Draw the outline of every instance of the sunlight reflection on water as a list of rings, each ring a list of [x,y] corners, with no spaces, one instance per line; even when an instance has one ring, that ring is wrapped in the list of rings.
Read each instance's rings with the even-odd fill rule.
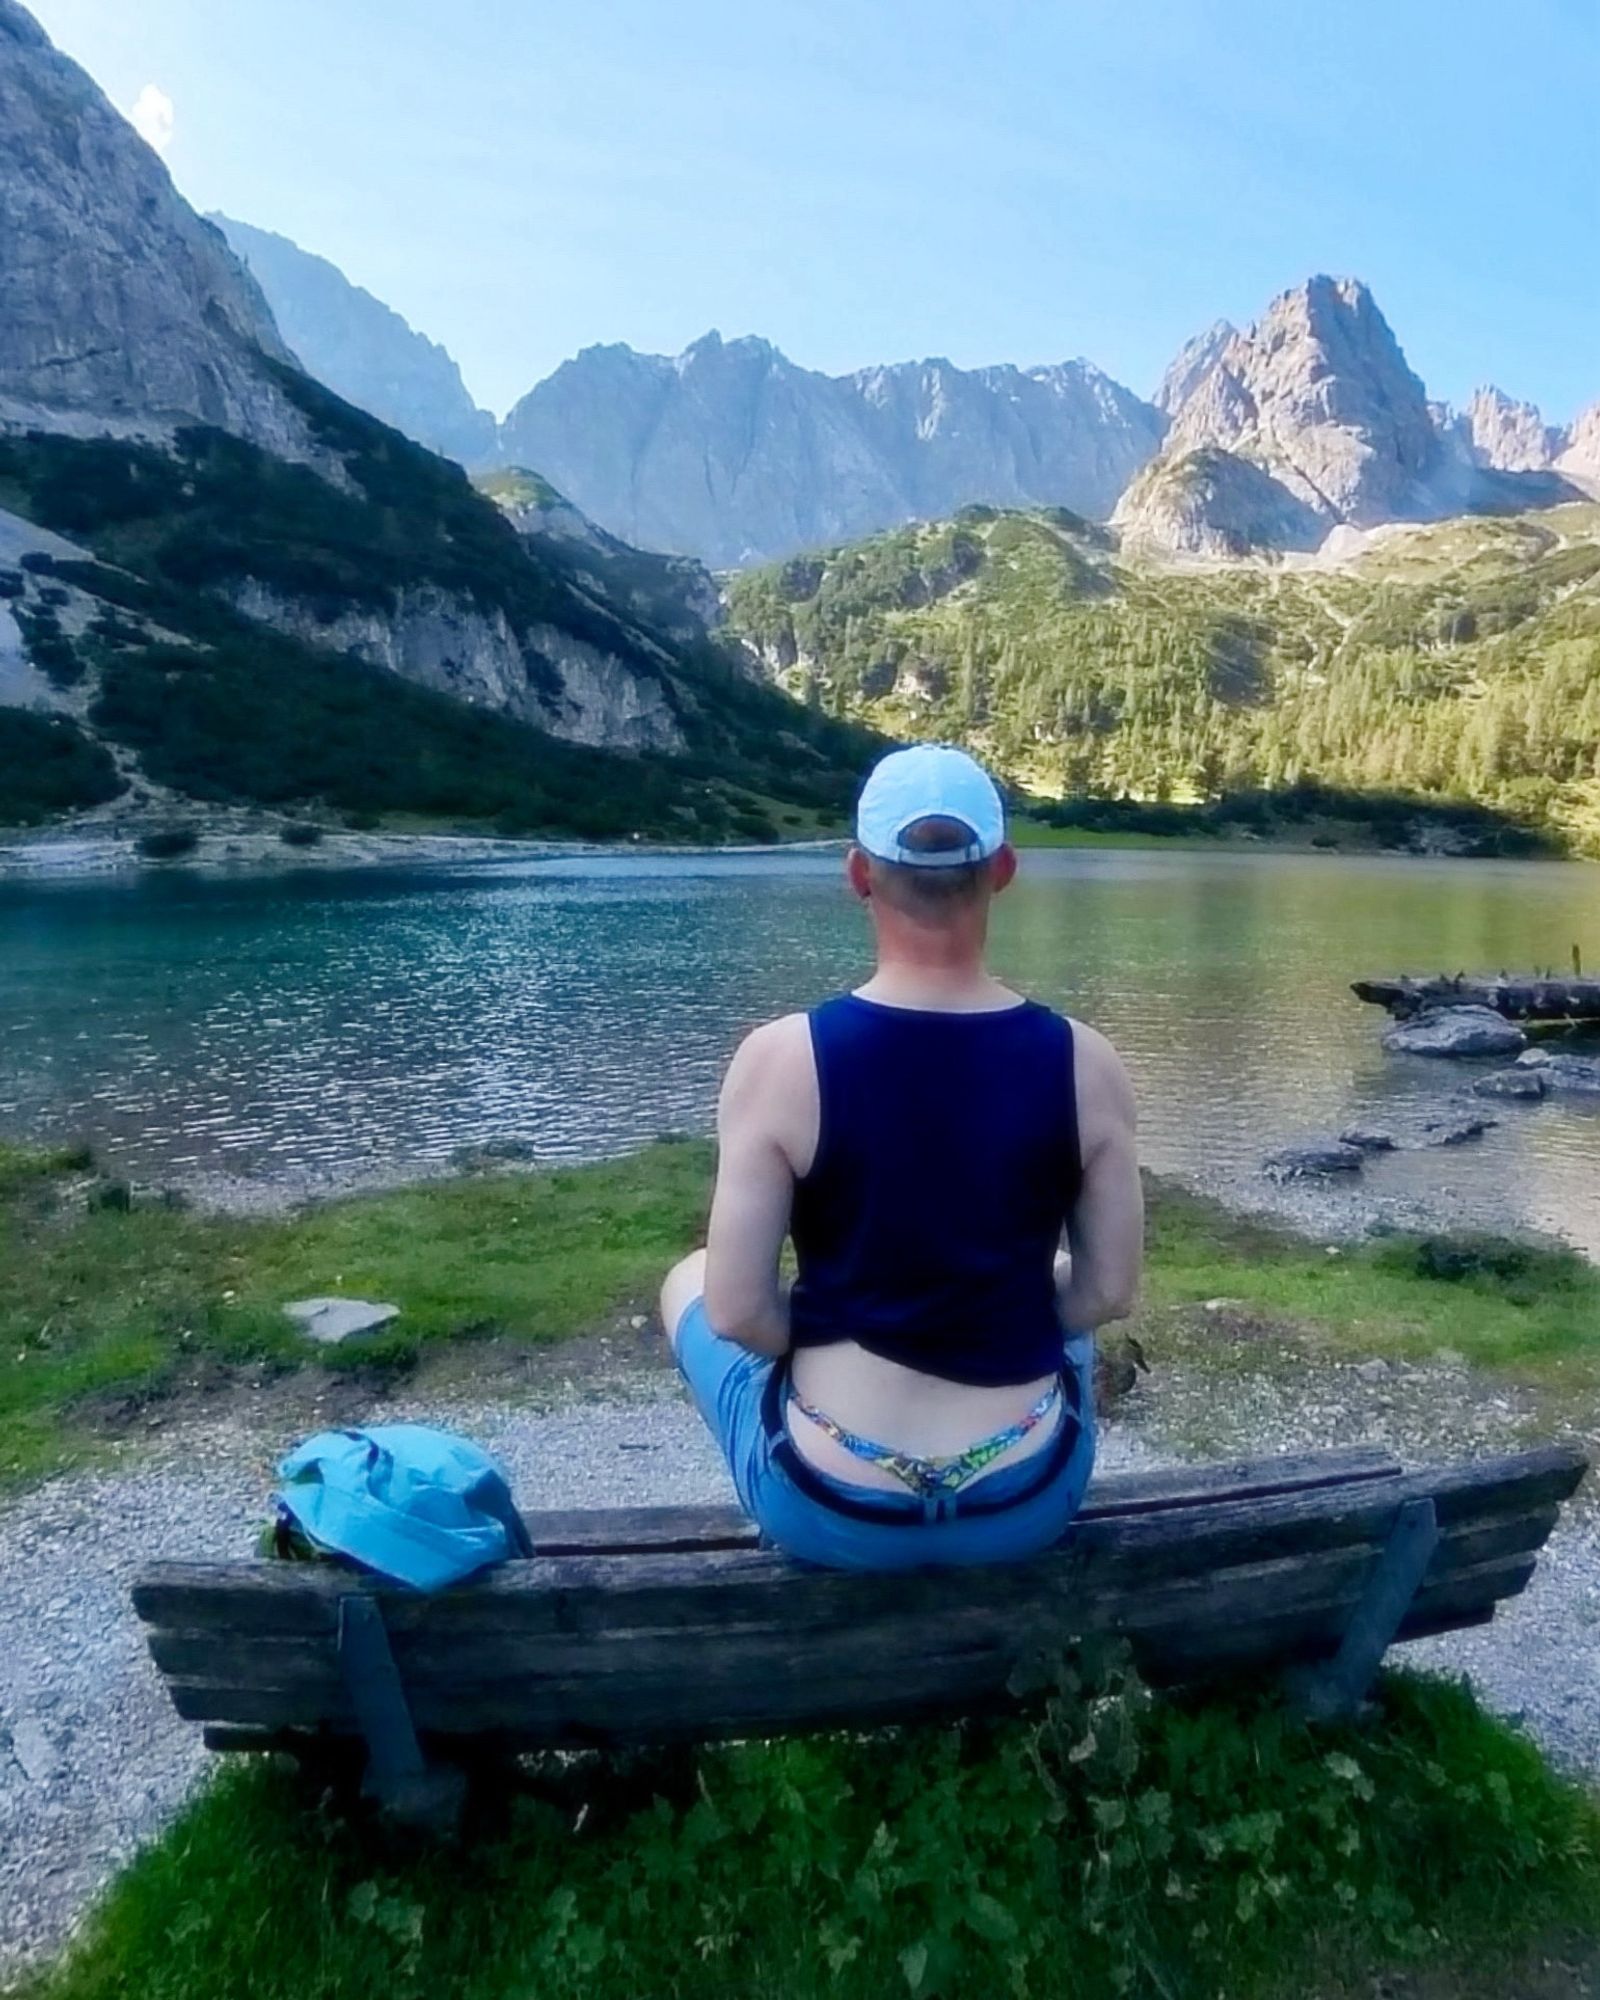
[[[342,1178],[446,1160],[459,1144],[515,1134],[548,1159],[579,1159],[620,1150],[665,1130],[708,1128],[722,1064],[745,1027],[859,978],[866,939],[831,857],[532,861],[451,875],[306,876],[232,882],[163,877],[133,883],[0,889],[0,1127],[86,1134],[139,1174]],[[1356,1191],[1271,1193],[1257,1168],[1276,1145],[1360,1119],[1412,1131],[1467,1087],[1456,1067],[1383,1056],[1376,1014],[1348,996],[1348,980],[1372,971],[1563,964],[1574,940],[1600,960],[1600,868],[1543,864],[1088,850],[1032,853],[995,926],[999,970],[1105,1029],[1126,1055],[1140,1096],[1143,1156],[1152,1167],[1336,1225],[1356,1208],[1410,1222],[1442,1216],[1560,1230],[1600,1255],[1600,1102],[1495,1106],[1501,1128],[1470,1148],[1403,1152],[1373,1162]]]

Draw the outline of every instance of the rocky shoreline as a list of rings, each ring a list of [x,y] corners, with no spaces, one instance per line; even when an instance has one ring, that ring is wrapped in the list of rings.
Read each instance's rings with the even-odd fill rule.
[[[309,836],[292,833],[302,822],[271,819],[252,809],[221,809],[175,812],[157,821],[148,818],[87,821],[68,828],[0,830],[0,883],[124,878],[132,875],[182,872],[210,876],[385,868],[431,868],[630,854],[691,855],[830,851],[841,844],[826,839],[785,843],[780,847],[745,844],[724,847],[676,846],[645,842],[607,843],[446,833],[314,828]],[[193,845],[167,859],[141,851],[140,841],[157,829],[180,823],[195,834]]]

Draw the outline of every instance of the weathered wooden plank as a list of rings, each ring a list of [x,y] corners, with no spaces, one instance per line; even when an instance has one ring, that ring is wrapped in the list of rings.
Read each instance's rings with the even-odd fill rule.
[[[1129,1474],[1110,1475],[1092,1482],[1078,1519],[1083,1522],[1173,1510],[1196,1509],[1287,1494],[1303,1489],[1330,1488],[1399,1476],[1404,1469],[1396,1458],[1381,1447],[1361,1446],[1314,1452],[1285,1454],[1265,1458],[1200,1463]]]
[[[890,1601],[903,1613],[960,1603],[1023,1608],[1040,1594],[1083,1590],[1105,1562],[1145,1576],[1379,1537],[1399,1504],[1419,1495],[1433,1497],[1443,1526],[1498,1513],[1528,1513],[1560,1504],[1583,1475],[1582,1454],[1552,1448],[1477,1467],[1457,1467],[1352,1487],[1225,1503],[1187,1515],[1084,1520],[1065,1548],[1025,1565],[888,1577],[800,1571],[775,1552],[751,1550],[543,1558],[507,1566],[469,1589],[430,1599],[386,1590],[385,1614],[396,1636],[425,1626],[469,1638],[495,1631],[587,1633],[627,1624],[747,1622],[767,1613],[792,1625],[803,1613],[807,1623],[847,1621],[873,1615]],[[147,1621],[184,1630],[216,1624],[242,1632],[332,1634],[339,1595],[380,1586],[334,1565],[157,1564],[139,1581],[135,1602]]]
[[[868,1646],[879,1661],[909,1651],[935,1652],[982,1644],[1013,1655],[1046,1622],[1038,1604],[1022,1612],[956,1600],[912,1614],[882,1602],[872,1616],[833,1630],[797,1614],[794,1596],[774,1594],[764,1619],[741,1623],[720,1617],[700,1626],[628,1627],[600,1633],[490,1631],[464,1642],[458,1633],[422,1626],[391,1635],[395,1658],[409,1686],[432,1681],[463,1685],[568,1672],[596,1680],[613,1673],[682,1672],[699,1651],[728,1653],[756,1672],[766,1651],[795,1651],[797,1626],[817,1671],[830,1671],[857,1645]],[[332,1677],[332,1644],[326,1635],[247,1635],[214,1628],[162,1629],[150,1633],[150,1652],[161,1670],[176,1677],[268,1686],[319,1686]],[[1558,1515],[1546,1508],[1524,1514],[1460,1522],[1444,1534],[1434,1569],[1437,1577],[1540,1548]],[[1084,1572],[1081,1591],[1111,1616],[1132,1599],[1159,1608],[1150,1577],[1116,1560],[1114,1548],[1105,1562]],[[1210,1571],[1205,1585],[1211,1592],[1241,1569]],[[1378,1544],[1374,1541],[1349,1545],[1354,1560],[1370,1559]],[[1301,1553],[1291,1566],[1313,1577],[1326,1575]],[[1059,1607],[1055,1615],[1071,1620],[1070,1607]],[[1244,1573],[1259,1576],[1259,1562]],[[1189,1591],[1197,1580],[1181,1577]]]
[[[767,1632],[754,1656],[711,1632],[595,1641],[546,1672],[521,1671],[480,1679],[467,1665],[455,1676],[405,1676],[417,1728],[448,1733],[508,1729],[555,1742],[566,1728],[642,1742],[701,1718],[730,1726],[841,1718],[861,1721],[895,1712],[901,1697],[988,1705],[1001,1700],[1012,1666],[1038,1643],[1056,1636],[1049,1627],[952,1630],[947,1620],[903,1646],[895,1626],[816,1633],[799,1647]],[[1303,1655],[1337,1643],[1372,1570],[1370,1554],[1343,1550],[1312,1565],[1258,1565],[1233,1577],[1190,1579],[1125,1603],[1092,1600],[1078,1607],[1076,1630],[1124,1632],[1143,1668],[1158,1682],[1202,1673],[1210,1666]],[[285,1685],[253,1685],[209,1662],[196,1676],[175,1675],[172,1692],[180,1713],[197,1720],[282,1726],[325,1720],[348,1724],[352,1714],[341,1677],[324,1659],[287,1647],[278,1668]],[[1520,1555],[1457,1567],[1419,1592],[1410,1615],[1420,1624],[1451,1610],[1467,1611],[1521,1588],[1533,1571],[1533,1558]]]
[[[1399,1475],[1402,1468],[1392,1454],[1378,1447],[1363,1447],[1194,1465],[1104,1477],[1091,1484],[1080,1521],[1192,1508],[1307,1489],[1338,1486]],[[735,1506],[552,1510],[524,1516],[538,1555],[674,1552],[754,1546],[759,1536],[755,1524]]]

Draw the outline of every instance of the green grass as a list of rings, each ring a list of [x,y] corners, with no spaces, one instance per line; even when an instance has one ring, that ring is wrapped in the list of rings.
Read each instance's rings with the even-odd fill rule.
[[[229,1771],[119,1881],[78,1946],[28,2000],[389,2000],[745,1996],[1126,1995],[1281,2000],[1361,1992],[1387,1967],[1471,1968],[1475,1991],[1511,1999],[1516,1976],[1495,1969],[1550,1935],[1600,1931],[1600,1811],[1457,1687],[1393,1678],[1373,1729],[1311,1734],[1263,1695],[1152,1701],[1116,1666],[1087,1680],[1045,1679],[1043,1709],[1004,1724],[722,1749],[614,1765],[553,1759],[485,1802],[465,1847],[440,1856],[395,1844],[341,1802],[260,1759]],[[149,1205],[124,1214],[86,1210],[86,1154],[0,1146],[0,1477],[34,1476],[91,1448],[93,1398],[181,1387],[198,1365],[344,1366],[342,1353],[310,1358],[278,1311],[285,1298],[331,1290],[396,1300],[405,1317],[358,1358],[391,1365],[487,1332],[532,1343],[560,1341],[643,1297],[703,1222],[711,1151],[695,1142],[660,1145],[610,1165],[473,1178],[329,1203],[280,1220],[211,1219]],[[1486,1366],[1571,1370],[1592,1389],[1600,1275],[1573,1258],[1504,1244],[1393,1239],[1327,1256],[1323,1247],[1156,1184],[1152,1189],[1147,1312],[1221,1294],[1357,1350],[1456,1348]]]
[[[306,1343],[280,1312],[286,1300],[332,1292],[395,1302],[404,1312],[391,1330],[308,1364],[402,1366],[439,1342],[497,1334],[538,1344],[590,1329],[621,1302],[651,1295],[668,1265],[702,1230],[710,1158],[704,1145],[662,1145],[614,1163],[581,1169],[472,1178],[321,1205],[285,1219],[211,1218],[154,1206],[91,1214],[69,1169],[78,1160],[6,1147],[0,1155],[0,1405],[0,1483],[39,1475],[92,1451],[94,1399],[151,1396],[180,1386],[201,1368],[262,1362],[287,1368],[307,1363]]]
[[[1421,1357],[1447,1347],[1477,1366],[1508,1371],[1528,1380],[1557,1382],[1592,1397],[1600,1385],[1600,1270],[1575,1252],[1470,1236],[1421,1238],[1402,1235],[1337,1246],[1337,1255],[1286,1228],[1235,1216],[1212,1201],[1165,1186],[1150,1204],[1145,1292],[1154,1307],[1226,1297],[1346,1352]]]
[[[1376,1727],[1311,1733],[1265,1697],[1153,1702],[1116,1672],[1078,1687],[1069,1674],[1040,1715],[999,1725],[728,1748],[620,1766],[550,1761],[513,1795],[506,1785],[462,1848],[438,1854],[395,1845],[262,1759],[227,1774],[120,1880],[67,1960],[35,1988],[31,2000],[414,2000],[448,1994],[452,2000],[745,2000],[891,2000],[891,1996],[1148,1996],[1253,2000],[1359,1989],[1387,1967],[1474,1966],[1478,1977],[1552,1931],[1591,1933],[1600,1917],[1600,1814],[1591,1798],[1554,1776],[1527,1741],[1484,1717],[1461,1688],[1394,1677],[1384,1684]]]
[[[708,1145],[667,1143],[605,1165],[450,1180],[315,1205],[287,1218],[206,1217],[149,1202],[128,1213],[88,1211],[83,1154],[0,1150],[0,1449],[0,1484],[38,1476],[94,1452],[101,1404],[160,1395],[242,1365],[401,1368],[444,1343],[492,1335],[545,1344],[591,1329],[625,1302],[649,1298],[666,1267],[702,1230],[712,1162]],[[1401,1237],[1345,1247],[1336,1256],[1290,1231],[1242,1219],[1210,1201],[1152,1182],[1144,1312],[1221,1296],[1291,1326],[1300,1337],[1358,1354],[1426,1355],[1447,1346],[1473,1362],[1593,1398],[1600,1390],[1600,1272],[1573,1253],[1464,1241],[1468,1256],[1434,1254],[1423,1240]],[[312,1353],[280,1311],[285,1300],[328,1293],[387,1300],[403,1307],[400,1321],[354,1348]]]

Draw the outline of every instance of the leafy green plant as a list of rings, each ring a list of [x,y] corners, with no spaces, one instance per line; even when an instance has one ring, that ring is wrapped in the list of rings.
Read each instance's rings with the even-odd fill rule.
[[[1460,1687],[1391,1678],[1371,1729],[1312,1732],[1260,1694],[1153,1700],[1115,1655],[1056,1663],[1032,1718],[620,1759],[544,1757],[496,1788],[467,1844],[455,1853],[396,1848],[318,1791],[262,1766],[227,1776],[131,1868],[45,1993],[46,2000],[201,2000],[223,1990],[244,2000],[386,2000],[448,1991],[462,2000],[536,1994],[543,2000],[740,2000],[758,1991],[794,2000],[958,2000],[969,1994],[1151,2000],[1292,2000],[1396,1967],[1492,1961],[1559,1924],[1590,1924],[1600,1910],[1600,1815],[1582,1792],[1554,1777],[1526,1741],[1482,1715]]]

